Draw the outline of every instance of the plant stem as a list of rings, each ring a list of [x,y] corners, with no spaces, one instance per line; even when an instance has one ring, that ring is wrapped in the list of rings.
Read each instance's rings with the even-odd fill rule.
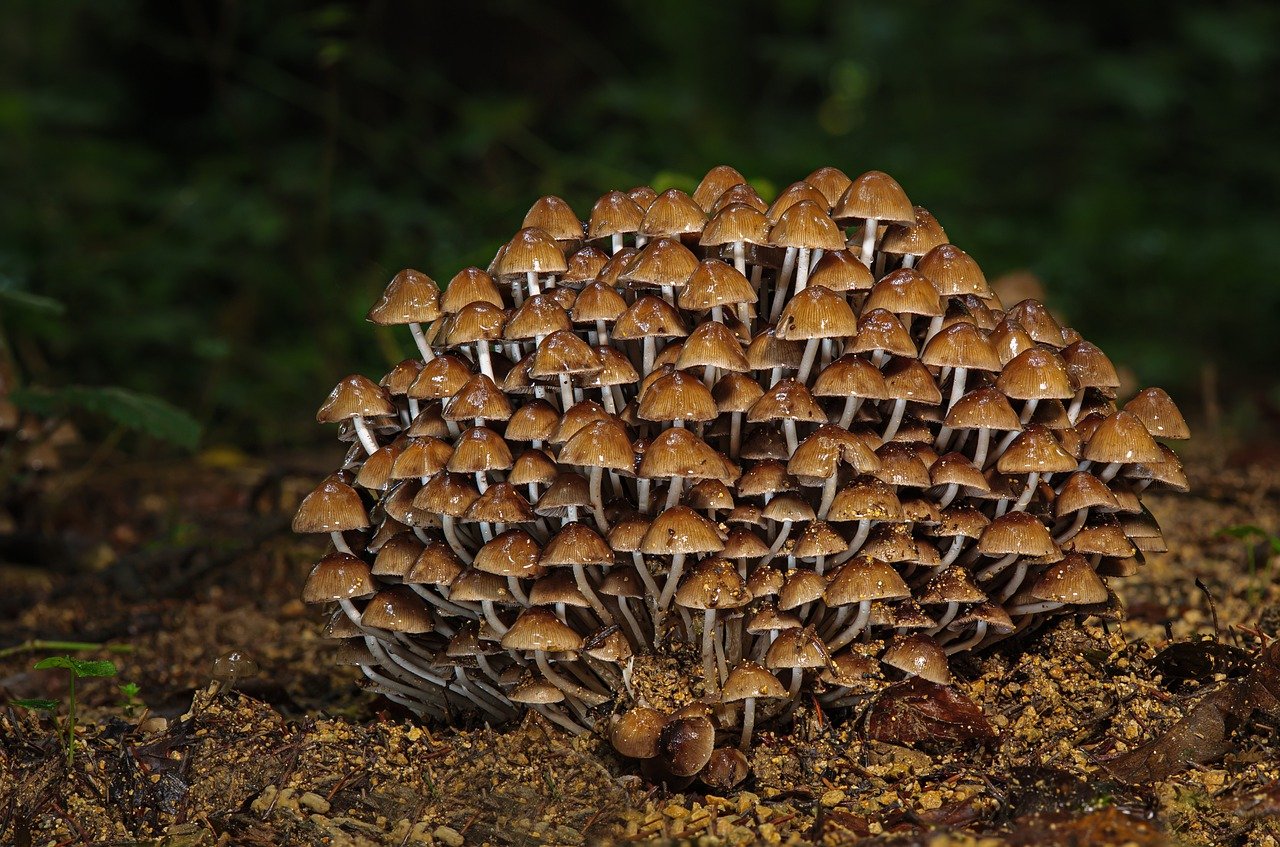
[[[0,650],[0,658],[27,652],[48,651],[82,651],[105,650],[109,652],[119,654],[132,653],[134,648],[129,644],[118,644],[32,639]]]
[[[73,765],[75,746],[76,704],[75,683],[76,675],[74,671],[69,671],[70,680],[69,695],[69,709],[67,725],[67,764],[69,768]]]

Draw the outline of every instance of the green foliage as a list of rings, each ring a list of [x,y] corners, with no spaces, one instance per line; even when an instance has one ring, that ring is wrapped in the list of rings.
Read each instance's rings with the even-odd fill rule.
[[[1280,164],[1272,121],[1274,80],[1280,77],[1280,5],[1260,0],[1223,4],[1058,5],[986,0],[965,4],[748,2],[733,7],[659,0],[585,15],[568,3],[504,0],[452,9],[447,25],[433,5],[326,2],[165,4],[130,0],[65,0],[0,7],[0,73],[15,82],[0,99],[0,176],[8,200],[0,209],[0,280],[67,303],[67,319],[50,332],[51,383],[117,384],[170,399],[213,425],[216,437],[296,446],[299,433],[320,439],[310,415],[337,375],[357,370],[375,376],[412,348],[404,334],[361,328],[362,313],[395,270],[414,265],[443,282],[466,263],[485,263],[539,193],[559,193],[583,216],[602,191],[647,181],[689,187],[714,163],[730,162],[771,192],[820,164],[889,170],[992,275],[1027,267],[1044,278],[1053,305],[1146,383],[1162,383],[1184,397],[1204,363],[1217,363],[1225,396],[1273,371],[1280,270]]]
[[[1280,537],[1256,525],[1245,524],[1224,528],[1218,531],[1218,536],[1239,539],[1245,543],[1246,559],[1251,583],[1248,593],[1248,597],[1251,603],[1256,603],[1261,597],[1264,590],[1263,582],[1271,582],[1275,559],[1280,556]],[[1259,544],[1265,547],[1269,554],[1266,558],[1268,564],[1265,577],[1260,578],[1257,567],[1257,548]]]
[[[79,410],[104,416],[118,425],[188,449],[194,449],[199,442],[201,426],[193,417],[163,400],[116,387],[68,386],[56,389],[37,388],[21,389],[12,392],[10,399],[20,408],[46,416],[66,416]]]
[[[78,659],[68,656],[59,656],[45,658],[34,665],[34,669],[38,670],[55,669],[67,669],[74,678],[105,677],[115,676],[119,670],[113,662],[106,660],[86,660]]]
[[[123,698],[120,703],[120,707],[126,716],[130,717],[134,717],[142,707],[142,702],[139,696],[141,690],[139,685],[134,682],[121,683],[117,686]]]
[[[68,672],[69,689],[67,698],[68,710],[64,731],[65,739],[66,762],[69,768],[73,763],[76,746],[77,718],[77,709],[76,680],[85,678],[115,677],[118,672],[116,665],[108,660],[89,660],[79,659],[69,656],[53,656],[41,660],[32,667],[36,670],[51,670],[62,669]],[[12,705],[39,711],[55,712],[60,704],[58,700],[42,698],[11,700]]]

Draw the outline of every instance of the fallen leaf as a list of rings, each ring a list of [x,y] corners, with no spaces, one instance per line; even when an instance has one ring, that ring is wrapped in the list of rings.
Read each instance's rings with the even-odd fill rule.
[[[985,743],[994,739],[997,734],[980,707],[972,700],[951,687],[934,684],[916,677],[886,688],[869,709],[866,721],[866,734],[870,739],[900,744],[922,744],[934,743],[948,745],[975,741]]]

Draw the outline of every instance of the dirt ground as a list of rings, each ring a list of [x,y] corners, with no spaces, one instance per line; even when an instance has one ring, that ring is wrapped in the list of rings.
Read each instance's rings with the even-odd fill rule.
[[[870,845],[1280,845],[1280,566],[1259,550],[1250,574],[1245,542],[1217,535],[1222,528],[1245,523],[1280,531],[1280,463],[1257,450],[1223,458],[1188,458],[1193,493],[1148,498],[1171,547],[1118,586],[1128,611],[1121,623],[1075,622],[954,666],[960,679],[952,692],[902,684],[848,714],[802,709],[793,733],[760,737],[747,783],[725,796],[652,787],[628,770],[600,738],[571,739],[538,719],[502,728],[425,726],[357,686],[357,669],[335,667],[317,615],[296,599],[304,576],[323,548],[288,532],[292,508],[332,462],[332,455],[269,466],[229,452],[206,453],[195,462],[114,466],[69,489],[53,480],[38,531],[0,551],[0,566],[0,704],[15,698],[66,698],[65,674],[31,669],[48,651],[27,648],[30,639],[72,639],[105,645],[75,656],[115,661],[120,676],[79,683],[81,746],[69,768],[54,717],[0,705],[0,844],[203,845],[865,844]],[[117,685],[139,686],[131,704]]]

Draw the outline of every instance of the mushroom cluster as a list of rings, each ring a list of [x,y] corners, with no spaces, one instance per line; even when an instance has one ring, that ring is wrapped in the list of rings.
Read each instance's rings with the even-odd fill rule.
[[[569,732],[606,731],[617,750],[661,776],[730,784],[741,778],[756,725],[783,723],[803,699],[837,709],[906,674],[946,685],[949,655],[980,648],[1061,615],[1119,613],[1106,579],[1132,574],[1163,539],[1139,495],[1150,486],[1186,489],[1182,465],[1161,439],[1187,438],[1186,424],[1165,391],[1151,387],[1117,408],[1118,375],[1106,355],[1032,299],[1004,306],[977,265],[888,174],[820,168],[767,203],[736,169],[712,168],[692,194],[640,187],[599,197],[585,223],[558,197],[542,197],[486,269],[465,268],[443,287],[414,269],[397,274],[367,317],[378,325],[407,325],[418,351],[377,382],[357,374],[340,381],[316,416],[352,444],[343,465],[302,502],[294,529],[331,535],[333,546],[306,581],[304,600],[333,608],[327,631],[378,692],[421,715],[448,721],[467,711],[501,722],[532,708]]]

